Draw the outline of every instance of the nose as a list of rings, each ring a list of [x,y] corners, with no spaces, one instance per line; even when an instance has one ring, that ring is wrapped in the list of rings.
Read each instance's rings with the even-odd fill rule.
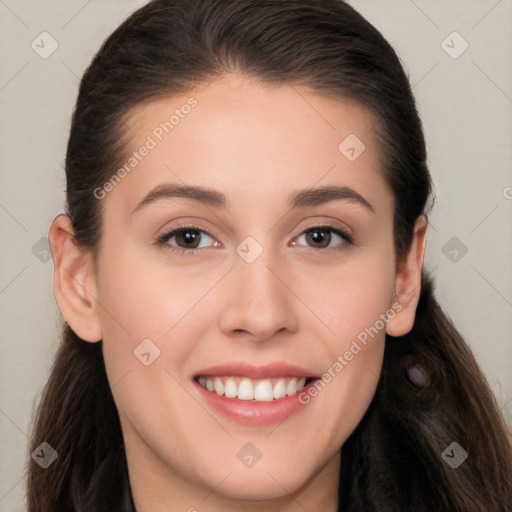
[[[297,307],[298,299],[294,296],[290,273],[285,266],[281,265],[270,255],[270,251],[263,251],[259,258],[250,263],[237,256],[234,263],[234,268],[229,274],[223,292],[226,299],[220,307],[219,327],[226,336],[251,339],[255,341],[263,341],[274,338],[278,335],[285,336],[295,332],[298,324]]]

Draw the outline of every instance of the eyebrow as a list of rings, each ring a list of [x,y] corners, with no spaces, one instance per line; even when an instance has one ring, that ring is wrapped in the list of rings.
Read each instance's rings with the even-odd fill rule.
[[[295,208],[307,206],[316,206],[334,200],[343,200],[353,202],[362,205],[369,211],[375,214],[375,210],[370,202],[352,188],[344,186],[336,186],[332,185],[316,188],[304,189],[290,195],[287,203],[290,208]]]
[[[162,184],[157,186],[146,195],[137,205],[132,212],[132,215],[147,206],[160,200],[176,198],[185,198],[194,200],[213,207],[226,210],[230,208],[230,204],[228,198],[222,193],[214,189],[203,186],[196,186],[177,184]],[[350,187],[329,185],[323,187],[303,189],[290,194],[287,199],[286,205],[291,209],[310,206],[317,206],[335,200],[343,200],[362,205],[370,212],[375,213],[374,206],[361,195]]]
[[[178,197],[192,199],[214,207],[225,209],[229,209],[229,202],[226,196],[220,192],[210,188],[202,186],[194,186],[178,184],[162,184],[157,186],[152,190],[140,201],[132,212],[132,215],[143,208],[155,202],[165,199],[169,199]]]

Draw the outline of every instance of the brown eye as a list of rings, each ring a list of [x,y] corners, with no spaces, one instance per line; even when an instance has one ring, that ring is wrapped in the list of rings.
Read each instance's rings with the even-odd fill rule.
[[[306,240],[313,243],[313,245],[318,245],[323,248],[328,247],[332,237],[330,231],[322,228],[316,228],[313,230],[311,230],[306,233]]]
[[[352,237],[343,231],[326,226],[320,226],[309,229],[299,236],[297,240],[299,241],[304,237],[306,244],[311,247],[316,248],[331,248],[333,245],[336,246],[344,245],[344,242],[352,243]]]
[[[159,240],[161,244],[165,244],[171,246],[171,248],[184,249],[192,249],[190,250],[211,246],[212,242],[208,243],[208,239],[214,240],[212,236],[200,229],[191,227],[183,227],[178,229],[173,230],[162,236]]]
[[[176,243],[181,246],[193,248],[197,248],[201,237],[199,230],[191,229],[186,228],[181,230],[175,234]]]

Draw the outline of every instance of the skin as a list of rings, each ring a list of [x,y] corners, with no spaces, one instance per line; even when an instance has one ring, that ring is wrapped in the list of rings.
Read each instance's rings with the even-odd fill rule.
[[[392,232],[393,196],[382,179],[372,116],[353,102],[325,97],[306,88],[265,85],[234,73],[219,78],[206,87],[135,108],[127,119],[131,151],[139,148],[158,125],[193,95],[199,103],[103,200],[103,231],[94,267],[92,254],[74,245],[70,220],[63,214],[54,220],[49,235],[55,266],[55,296],[63,316],[78,335],[89,342],[103,341],[107,373],[121,420],[133,496],[138,512],[263,510],[272,511],[336,511],[341,446],[360,421],[373,397],[382,364],[385,332],[393,336],[405,335],[412,327],[419,296],[426,237],[426,218],[418,218],[410,253],[399,266],[395,260]],[[239,361],[263,364],[279,361],[299,365],[321,374],[349,349],[352,341],[396,303],[402,307],[353,359],[305,407],[275,427],[245,427],[209,409],[197,396],[192,377],[210,365]],[[213,187],[229,197],[229,211],[185,199],[163,199],[132,214],[132,210],[150,190],[160,183],[180,183]],[[338,200],[291,210],[284,205],[288,194],[303,188],[326,185],[350,186],[372,204],[375,214],[354,201]],[[156,237],[177,226],[181,220],[205,230],[198,255],[179,253],[155,244]],[[354,246],[332,233],[329,249],[304,236],[310,229],[330,222],[354,235]],[[337,148],[348,134],[356,134],[367,148],[355,161],[349,161]],[[160,356],[148,367],[134,357],[134,349],[147,337],[160,348]],[[263,247],[263,253],[250,265],[235,252],[236,247],[249,235]],[[249,469],[240,462],[236,453],[249,441],[263,454],[259,462]],[[177,239],[167,242],[177,248]]]

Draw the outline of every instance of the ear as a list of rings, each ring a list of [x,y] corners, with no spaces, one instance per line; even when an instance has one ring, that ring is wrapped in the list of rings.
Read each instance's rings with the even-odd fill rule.
[[[421,289],[421,277],[425,252],[427,223],[425,216],[421,215],[417,220],[415,225],[413,238],[410,250],[405,260],[399,266],[396,271],[395,286],[396,293],[393,302],[397,303],[401,305],[401,309],[396,308],[398,312],[393,318],[389,320],[386,326],[386,333],[392,336],[397,337],[407,334],[413,327],[416,311]]]
[[[96,286],[92,253],[78,246],[74,239],[74,233],[71,221],[68,216],[61,214],[53,220],[49,234],[49,241],[54,264],[54,295],[61,313],[72,329],[81,339],[91,342],[96,342],[102,340],[102,334],[97,313]]]

